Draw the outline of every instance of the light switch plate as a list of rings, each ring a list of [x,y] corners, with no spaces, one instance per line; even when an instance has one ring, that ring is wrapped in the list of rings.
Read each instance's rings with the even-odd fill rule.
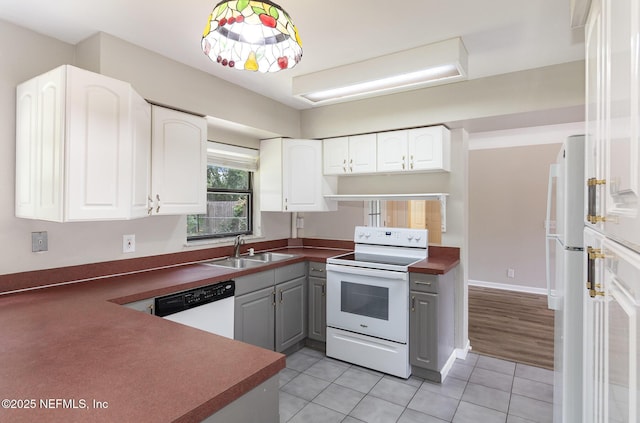
[[[32,252],[39,252],[48,251],[48,235],[46,231],[40,232],[31,232],[32,238]]]

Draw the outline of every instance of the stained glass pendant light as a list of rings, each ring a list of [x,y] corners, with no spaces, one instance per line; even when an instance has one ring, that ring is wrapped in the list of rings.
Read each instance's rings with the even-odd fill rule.
[[[271,1],[237,0],[219,2],[213,9],[203,33],[202,48],[205,54],[213,61],[227,67],[252,71],[273,72],[294,67],[302,59],[302,44],[296,28],[288,14],[279,6]]]

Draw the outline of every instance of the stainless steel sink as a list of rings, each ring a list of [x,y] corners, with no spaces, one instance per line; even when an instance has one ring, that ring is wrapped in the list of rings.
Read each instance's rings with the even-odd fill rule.
[[[248,260],[256,261],[264,263],[275,262],[288,259],[295,257],[295,255],[282,253],[268,252],[265,252],[256,254],[252,256],[248,255],[242,257]]]
[[[234,257],[226,257],[228,258],[218,259],[203,263],[204,264],[212,266],[220,266],[230,268],[240,269],[256,267],[260,266],[264,263],[256,260],[249,260],[243,257],[236,258]]]

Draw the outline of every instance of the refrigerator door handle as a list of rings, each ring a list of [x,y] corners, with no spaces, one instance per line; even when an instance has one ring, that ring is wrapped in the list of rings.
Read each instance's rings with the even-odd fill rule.
[[[557,237],[557,233],[551,233],[551,210],[553,203],[553,181],[557,178],[558,170],[558,165],[553,163],[550,167],[548,181],[547,205],[546,214],[545,227],[545,231],[547,238],[552,237]]]
[[[560,299],[553,294],[551,283],[551,252],[550,243],[555,243],[558,238],[558,233],[551,233],[551,210],[553,203],[553,182],[557,177],[558,171],[558,167],[556,164],[552,164],[549,171],[548,186],[546,215],[545,226],[546,240],[545,248],[546,270],[546,282],[548,302],[548,308],[554,310],[558,309],[558,303]]]

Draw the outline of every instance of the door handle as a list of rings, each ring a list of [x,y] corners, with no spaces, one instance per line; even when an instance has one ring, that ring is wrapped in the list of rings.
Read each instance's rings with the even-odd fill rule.
[[[415,296],[412,296],[411,301],[411,311],[414,312],[415,312]]]
[[[596,263],[594,262],[598,259],[602,259],[606,256],[603,254],[601,249],[597,249],[589,246],[587,248],[587,278],[586,287],[591,298],[595,298],[597,296],[603,296],[605,295],[604,291],[598,290],[603,286],[595,280],[596,274],[595,267]]]
[[[161,201],[158,193],[156,196],[157,201],[156,205],[157,203],[156,213],[159,213],[160,209],[160,201]]]

